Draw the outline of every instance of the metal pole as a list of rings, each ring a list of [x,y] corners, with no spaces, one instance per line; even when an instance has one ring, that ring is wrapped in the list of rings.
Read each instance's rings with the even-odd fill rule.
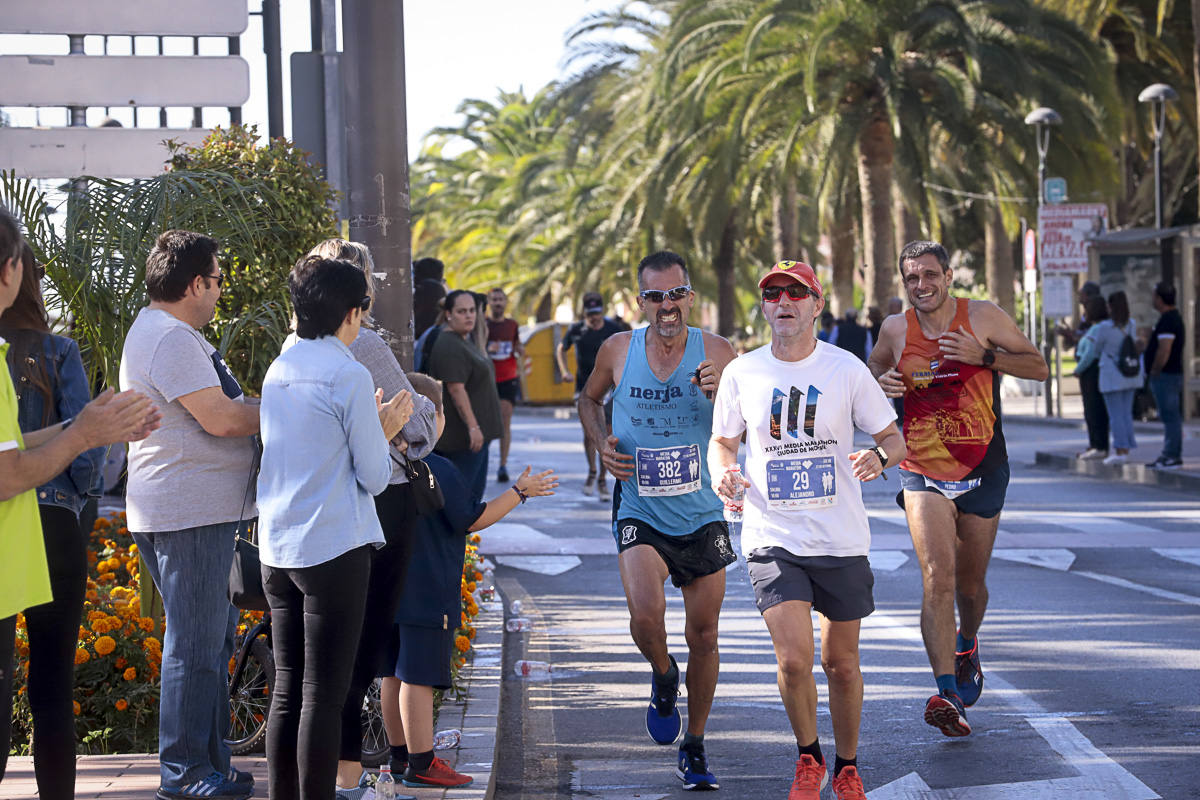
[[[340,58],[337,48],[337,27],[338,21],[336,0],[319,0],[321,6],[319,19],[321,23],[320,38],[323,67],[324,120],[325,126],[325,178],[338,194],[337,215],[340,220],[346,220],[349,215],[346,150],[346,135],[344,126],[343,93]]]
[[[1154,141],[1155,207],[1155,229],[1161,229],[1163,225],[1162,166],[1162,141],[1165,122],[1165,101],[1157,100],[1153,103],[1152,114]]]
[[[203,107],[193,107],[193,113],[192,128],[203,128]],[[193,36],[193,55],[199,56],[200,52],[198,36]]]
[[[159,107],[159,128],[165,128],[168,126],[167,111],[166,107]],[[157,36],[157,55],[162,56],[164,52],[164,36]]]
[[[240,125],[242,122],[242,108],[238,106],[227,107],[230,115],[230,125]],[[228,44],[228,55],[240,55],[240,36],[231,36],[227,38]]]
[[[279,0],[263,0],[262,9],[263,44],[266,61],[268,111],[268,136],[273,139],[284,135],[282,84],[280,12]]]
[[[412,296],[408,170],[407,161],[403,0],[343,0],[344,39],[350,45],[342,57],[342,81],[348,161],[349,237],[368,246],[383,277],[378,283],[376,327],[404,367],[411,368],[413,356]]]

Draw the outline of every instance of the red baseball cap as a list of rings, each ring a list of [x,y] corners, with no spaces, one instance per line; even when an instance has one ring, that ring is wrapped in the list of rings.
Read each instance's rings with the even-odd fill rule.
[[[822,287],[812,267],[803,262],[791,261],[781,261],[773,266],[759,281],[759,289],[764,288],[773,282],[773,278],[786,276],[795,279],[806,286],[820,297],[824,295]],[[776,282],[779,283],[790,283],[790,280]]]

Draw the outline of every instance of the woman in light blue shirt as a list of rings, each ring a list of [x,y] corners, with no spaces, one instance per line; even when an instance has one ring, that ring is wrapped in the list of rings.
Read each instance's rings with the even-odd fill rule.
[[[306,255],[289,274],[289,289],[296,314],[298,342],[273,362],[264,380],[261,411],[262,463],[258,486],[263,584],[272,614],[276,675],[267,735],[270,797],[328,800],[335,781],[342,709],[361,630],[370,566],[370,550],[385,542],[372,497],[386,490],[393,469],[387,443],[398,434],[412,412],[412,396],[402,391],[383,405],[366,368],[356,361],[349,348],[371,303],[363,271],[344,261]]]

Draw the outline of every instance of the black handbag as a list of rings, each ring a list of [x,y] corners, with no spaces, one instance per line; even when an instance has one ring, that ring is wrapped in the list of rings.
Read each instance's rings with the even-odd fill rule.
[[[268,611],[269,607],[262,582],[260,554],[257,539],[258,517],[239,521],[234,553],[229,575],[228,592],[230,602],[237,608],[253,611]],[[257,447],[243,501],[243,514],[258,470],[262,451],[260,439],[256,436],[255,440]]]
[[[424,461],[409,459],[406,455],[401,463],[412,488],[414,505],[417,515],[422,516],[431,515],[444,508],[445,502],[442,492],[429,466]]]

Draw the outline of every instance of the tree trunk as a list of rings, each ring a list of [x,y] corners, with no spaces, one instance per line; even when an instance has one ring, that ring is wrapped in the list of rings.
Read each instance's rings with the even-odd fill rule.
[[[1013,247],[1004,225],[1003,218],[999,208],[994,204],[988,204],[985,211],[986,217],[985,227],[986,279],[987,288],[992,300],[1011,316],[1015,315]]]
[[[547,291],[541,298],[535,310],[535,320],[539,323],[553,320],[553,310],[554,310],[551,292]]]
[[[737,231],[735,216],[731,213],[725,224],[714,263],[714,268],[716,272],[718,292],[718,334],[729,339],[733,336],[735,329],[736,277],[734,254]]]
[[[907,243],[924,238],[916,217],[911,211],[899,183],[894,181],[892,191],[894,226],[895,224],[895,253],[897,257]]]
[[[854,279],[857,261],[855,243],[854,218],[847,210],[835,215],[829,226],[829,235],[833,281],[832,291],[826,291],[832,298],[832,303],[827,303],[827,310],[839,317],[848,309],[853,307]]]
[[[866,266],[865,306],[880,306],[895,294],[897,270],[894,253],[894,227],[892,219],[892,174],[895,143],[887,118],[878,115],[860,134],[858,167],[863,217],[863,255]]]
[[[795,176],[789,173],[785,178],[783,185],[773,201],[774,221],[774,253],[775,261],[802,259],[799,246],[799,220],[797,212],[797,188]]]
[[[1193,84],[1196,88],[1197,104],[1197,121],[1200,125],[1200,0],[1191,0],[1193,36]],[[1197,145],[1200,147],[1200,140]]]

